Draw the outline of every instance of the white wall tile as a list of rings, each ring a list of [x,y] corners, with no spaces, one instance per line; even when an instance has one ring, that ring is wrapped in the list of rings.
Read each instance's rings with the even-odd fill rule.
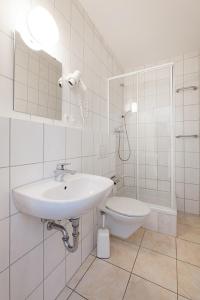
[[[185,184],[185,195],[186,199],[196,200],[199,201],[199,185],[187,184]]]
[[[185,121],[184,124],[184,134],[187,135],[197,134],[198,136],[199,130],[199,122],[194,120],[195,121]]]
[[[66,159],[71,158],[81,157],[82,152],[81,139],[82,134],[81,130],[72,128],[67,128],[66,132]]]
[[[66,258],[66,283],[70,280],[79,267],[80,267],[81,263],[81,243],[79,243],[79,246],[76,252],[69,254]]]
[[[86,259],[93,249],[93,229],[82,241],[82,262]]]
[[[67,287],[65,287],[64,290],[63,289],[57,298],[57,300],[64,300],[68,299],[69,295],[72,293],[72,290]]]
[[[0,220],[9,216],[9,169],[7,168],[0,168]]]
[[[10,248],[11,253],[10,256],[11,262],[13,262],[35,247],[41,242],[42,242],[43,234],[43,225],[40,219],[36,218],[23,214],[19,213],[11,217],[11,250]]]
[[[83,157],[82,160],[82,172],[84,173],[93,174],[94,172],[94,157]],[[104,169],[104,174],[105,174],[108,172],[106,171],[108,168],[108,164],[106,165],[106,169],[105,171]]]
[[[32,294],[26,299],[31,300],[43,300],[43,284],[41,284],[37,289],[36,287],[36,291],[35,289]]]
[[[49,125],[44,125],[44,161],[59,160],[65,159],[65,127]]]
[[[44,282],[44,300],[52,300],[56,299],[56,298],[60,292],[65,286],[65,261],[63,261],[47,278]]]
[[[71,167],[81,173],[83,164],[83,170],[93,173],[94,165],[94,158],[89,156],[94,154],[93,133],[88,133],[82,144],[82,130],[68,128],[65,136],[65,128],[55,126],[58,122],[30,116],[35,110],[35,101],[45,104],[48,100],[45,94],[36,95],[35,90],[38,86],[37,77],[38,71],[42,71],[45,79],[45,71],[34,58],[30,61],[32,73],[27,75],[22,68],[28,65],[27,54],[16,51],[18,66],[16,72],[20,73],[20,82],[15,84],[15,94],[18,98],[17,106],[30,114],[13,112],[13,46],[13,39],[12,34],[15,16],[19,13],[25,13],[30,10],[31,1],[3,1],[0,13],[0,41],[3,46],[0,50],[2,61],[0,65],[0,111],[2,116],[12,117],[12,120],[0,118],[0,137],[1,143],[0,156],[0,220],[9,215],[9,204],[7,197],[9,181],[8,169],[2,167],[8,167],[11,163],[10,174],[10,185],[11,189],[52,175],[57,163],[62,160],[73,163]],[[83,228],[85,237],[82,247],[80,240],[79,248],[76,253],[67,255],[66,274],[65,273],[65,262],[58,266],[57,265],[65,252],[60,235],[57,235],[58,241],[54,240],[52,236],[42,244],[43,238],[43,227],[40,220],[18,214],[11,197],[10,208],[11,212],[10,245],[11,272],[10,289],[11,293],[10,300],[20,300],[24,299],[43,300],[43,285],[45,294],[44,300],[54,300],[65,284],[65,274],[69,279],[81,264],[81,251],[83,259],[86,257],[93,245],[93,216],[84,222]],[[114,61],[109,52],[104,46],[99,35],[81,7],[76,1],[66,0],[42,1],[42,5],[48,8],[55,17],[59,27],[61,40],[55,50],[51,51],[63,64],[63,69],[67,73],[76,69],[88,71],[83,74],[88,84],[92,89],[90,97],[92,101],[90,105],[91,112],[85,126],[90,130],[106,131],[107,127],[106,102],[107,82],[103,79],[111,75],[108,70],[112,70]],[[63,113],[71,118],[67,119],[70,125],[82,128],[83,124],[79,106],[81,95],[64,93]],[[3,300],[9,300],[9,275],[6,271],[0,274],[0,289]],[[3,245],[5,249],[0,246],[1,257],[0,262],[0,270],[8,265],[7,258],[9,253],[7,240]],[[103,170],[105,174],[114,169],[113,157],[109,156],[103,160]],[[28,95],[23,84],[28,81],[29,89]],[[86,44],[90,47],[87,54],[83,57]],[[26,103],[28,96],[32,102],[28,107]],[[82,162],[82,147],[86,160]],[[92,109],[99,108],[94,115]],[[37,122],[44,122],[52,125],[45,125]],[[92,70],[85,64],[86,59]],[[120,72],[116,63],[115,70]],[[9,137],[12,145],[9,149]],[[49,277],[43,282],[48,272]],[[96,168],[97,175],[101,169]],[[1,222],[8,222],[7,218]],[[97,55],[93,53],[94,47]],[[9,129],[9,121],[12,127]],[[15,116],[19,120],[14,120]],[[65,122],[60,122],[65,126]],[[45,265],[45,275],[43,269]],[[1,234],[1,238],[5,237]]]
[[[94,137],[92,132],[90,131],[83,131],[82,138],[82,155],[85,156],[90,156],[94,154]]]
[[[21,166],[11,167],[10,172],[10,181],[11,189],[23,185],[39,180],[43,178],[43,164],[30,164],[32,165],[27,165]],[[11,214],[15,213],[18,211],[17,210],[12,199],[11,198]],[[11,197],[12,198],[12,194]]]
[[[93,210],[90,210],[88,213],[83,215],[82,218],[82,238],[86,237],[88,234],[93,228]]]
[[[198,184],[199,184],[199,169],[187,168],[185,168],[185,183]]]
[[[0,67],[0,74],[9,78],[13,78],[13,43],[12,39],[5,34],[1,32],[0,33],[0,42],[1,46],[0,51],[1,62]]]
[[[7,268],[9,264],[9,219],[4,219],[6,220],[0,221],[0,272]]]
[[[188,168],[194,168],[199,169],[200,164],[199,163],[199,153],[192,153],[186,152],[185,155],[185,167]]]
[[[198,214],[200,213],[199,208],[200,208],[199,201],[189,200],[191,199],[185,199],[185,211],[188,213],[200,215]]]
[[[181,168],[177,167],[175,171],[176,182],[184,182],[184,168]]]
[[[4,167],[9,165],[9,119],[5,118],[0,118],[0,138],[1,142],[0,153],[0,167]]]
[[[176,197],[177,206],[177,210],[183,212],[185,211],[185,202],[184,198],[178,198]]]
[[[199,71],[199,57],[192,57],[194,58],[185,59],[184,62],[184,74],[186,74],[195,73]]]
[[[189,121],[199,120],[199,105],[186,105],[188,106],[184,106],[184,120]]]
[[[1,76],[0,77],[0,87],[1,93],[0,104],[0,108],[1,116],[8,116],[12,115],[13,109],[13,82],[11,79]]]
[[[0,284],[1,298],[4,300],[9,300],[9,271],[8,269],[4,271],[5,272],[0,273]]]
[[[184,191],[184,183],[176,183],[176,197],[180,198],[184,198],[184,194],[185,196]]]
[[[38,123],[38,124],[33,122],[18,120],[12,120],[11,123],[11,165],[17,165],[33,163],[42,162],[43,160],[43,125]]]
[[[40,245],[34,249],[23,257],[23,258],[19,260],[11,266],[11,300],[20,300],[25,299],[28,295],[32,293],[35,288],[42,282],[43,278],[43,247],[44,246]]]
[[[77,7],[73,3],[72,8],[72,25],[81,36],[83,36],[83,30],[84,26],[83,17],[81,13]]]
[[[44,243],[44,275],[45,277],[62,261],[65,256],[65,248],[63,243],[61,234],[59,233],[57,233],[47,239]]]

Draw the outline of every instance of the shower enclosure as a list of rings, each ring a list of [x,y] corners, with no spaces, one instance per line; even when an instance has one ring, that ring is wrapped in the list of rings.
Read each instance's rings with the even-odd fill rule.
[[[121,184],[117,189],[117,195],[134,198],[149,203],[152,209],[161,212],[174,215],[176,214],[176,207],[174,185],[174,147],[173,118],[174,114],[173,97],[173,64],[169,63],[113,77],[109,79],[109,127],[110,135],[116,135],[116,175],[121,178]]]

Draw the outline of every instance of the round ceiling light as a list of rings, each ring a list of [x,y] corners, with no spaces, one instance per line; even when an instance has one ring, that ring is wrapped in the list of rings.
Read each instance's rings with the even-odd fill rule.
[[[21,23],[19,30],[23,39],[28,46],[35,50],[47,49],[51,47],[57,43],[59,39],[59,31],[56,23],[54,19],[51,14],[47,10],[42,7],[38,6],[39,7],[36,7],[32,10],[31,11],[26,18],[25,22]]]

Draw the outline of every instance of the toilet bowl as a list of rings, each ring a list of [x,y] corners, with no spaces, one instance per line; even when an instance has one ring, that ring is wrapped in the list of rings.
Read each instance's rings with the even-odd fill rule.
[[[132,198],[124,197],[110,197],[105,200],[104,203],[100,205],[100,210],[106,214],[106,226],[110,231],[112,235],[125,239],[129,238],[136,230],[144,224],[145,219],[150,213],[150,209],[146,204],[141,201]]]

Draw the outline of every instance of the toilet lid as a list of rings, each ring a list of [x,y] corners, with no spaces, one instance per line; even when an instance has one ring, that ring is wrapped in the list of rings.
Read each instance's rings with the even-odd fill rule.
[[[150,212],[150,208],[144,203],[138,200],[132,198],[122,197],[111,197],[110,199],[109,197],[105,207],[117,213],[122,215],[131,217],[135,216],[139,217],[140,216],[145,216],[149,214]]]

